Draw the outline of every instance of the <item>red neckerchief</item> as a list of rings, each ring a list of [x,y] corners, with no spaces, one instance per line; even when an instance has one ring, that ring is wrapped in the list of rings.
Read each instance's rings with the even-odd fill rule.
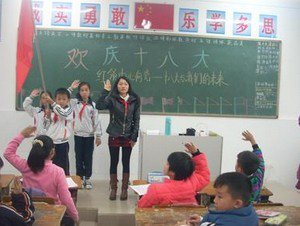
[[[58,120],[58,116],[54,111],[54,115],[53,120],[55,124]]]
[[[82,102],[82,106],[83,105],[79,113],[80,122],[81,120],[82,122],[82,117],[84,109],[86,108],[87,104],[86,102]]]

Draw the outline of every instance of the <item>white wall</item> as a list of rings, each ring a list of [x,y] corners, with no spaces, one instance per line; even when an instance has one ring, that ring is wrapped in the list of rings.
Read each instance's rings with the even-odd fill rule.
[[[200,20],[204,20],[206,9],[225,10],[229,18],[233,11],[250,12],[257,18],[260,13],[278,15],[278,39],[282,40],[282,50],[279,105],[279,119],[260,119],[205,117],[172,117],[172,133],[184,132],[187,127],[193,127],[200,123],[205,123],[209,129],[216,132],[224,137],[222,169],[223,172],[233,170],[237,152],[247,149],[251,147],[241,140],[241,130],[248,129],[253,131],[264,153],[267,165],[266,180],[275,180],[292,188],[296,181],[296,171],[300,161],[300,132],[297,122],[300,106],[298,98],[300,94],[299,83],[300,85],[299,58],[300,46],[298,42],[300,35],[299,25],[300,17],[300,0],[292,0],[283,1],[275,0],[262,1],[230,0],[219,1],[214,0],[201,1],[185,0],[170,0],[165,2],[175,4],[175,13],[179,7],[200,8]],[[0,94],[1,98],[0,111],[0,153],[2,153],[8,141],[24,127],[33,122],[26,113],[15,111],[15,64],[18,16],[21,0],[3,0],[2,13],[2,42],[0,42]],[[103,137],[103,145],[95,150],[94,159],[94,179],[101,179],[108,178],[109,158],[107,147],[107,136]],[[158,116],[142,115],[141,120],[141,130],[156,129],[164,130],[164,116]],[[133,152],[131,168],[132,179],[137,176],[137,162],[138,150],[137,145]],[[107,28],[107,14],[109,1],[99,1],[102,5],[102,19],[104,28]],[[19,154],[26,157],[29,151],[30,143],[27,141],[22,144]],[[73,173],[75,164],[73,148],[73,141],[71,141],[70,159]],[[126,0],[121,0],[112,2],[130,4],[130,11],[133,16],[134,1]],[[10,172],[17,173],[5,160],[6,165],[2,171],[6,173]],[[253,19],[253,34],[257,38],[257,27],[258,19]],[[103,128],[106,128],[108,121],[108,115],[102,115]],[[178,17],[176,12],[174,26],[177,30]],[[231,34],[231,26],[227,26],[226,33]],[[131,17],[129,27],[133,28],[133,18]],[[200,28],[199,33],[203,34],[205,28]],[[153,0],[150,2],[163,2],[157,0]]]

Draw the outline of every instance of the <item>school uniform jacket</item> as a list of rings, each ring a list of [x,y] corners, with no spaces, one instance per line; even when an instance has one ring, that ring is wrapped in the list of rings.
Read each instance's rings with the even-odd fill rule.
[[[32,105],[33,101],[33,97],[29,96],[30,97],[26,97],[23,103],[23,107],[26,112],[32,117],[34,118],[34,126],[38,127],[37,128],[36,133],[37,137],[39,135],[45,135],[50,125],[50,119],[47,118],[45,114],[45,111],[40,107],[33,107]]]
[[[35,209],[32,202],[30,197],[27,192],[23,190],[23,192],[19,194],[15,194],[13,193],[11,194],[12,202],[12,206],[8,206],[4,204],[0,204],[0,225],[3,226],[25,226],[30,224],[31,225],[34,221],[34,213]]]
[[[61,106],[56,103],[52,103],[53,112],[51,112],[51,123],[48,130],[46,134],[47,135],[53,139],[54,144],[60,144],[68,142],[68,140],[72,132],[72,118],[73,120],[72,113],[72,108],[69,106],[65,107],[67,108],[62,108]]]
[[[100,118],[94,102],[92,102],[92,105],[78,100],[79,99],[73,98],[75,99],[71,99],[70,103],[71,107],[73,110],[73,125],[74,135],[82,137],[91,137],[95,136],[99,138],[101,137],[102,133]]]
[[[38,189],[45,193],[46,196],[54,199],[56,204],[61,205],[65,205],[67,208],[67,212],[76,222],[79,218],[77,210],[71,197],[71,195],[68,189],[68,185],[66,179],[65,174],[62,168],[53,164],[51,160],[46,160],[44,168],[40,173],[35,174],[29,167],[26,160],[22,158],[16,153],[17,149],[23,140],[24,138],[22,134],[20,134],[12,140],[8,145],[4,153],[4,157],[18,170],[22,173],[23,179],[23,185],[25,189],[34,188]]]
[[[210,172],[208,166],[206,157],[204,153],[199,153],[193,156],[193,160],[195,163],[195,171],[190,177],[185,180],[177,180],[165,179],[165,182],[160,184],[151,184],[148,188],[147,192],[138,202],[138,207],[142,208],[151,207],[155,205],[159,206],[164,205],[169,205],[173,204],[177,205],[186,204],[193,204],[197,205],[197,202],[195,198],[196,193],[205,187],[209,183],[210,179]]]

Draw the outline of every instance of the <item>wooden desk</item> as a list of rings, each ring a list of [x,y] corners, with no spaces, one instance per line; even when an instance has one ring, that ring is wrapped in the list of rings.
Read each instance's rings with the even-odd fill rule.
[[[10,187],[12,181],[14,180],[15,176],[14,174],[0,174],[0,187],[2,195],[9,195]]]
[[[197,196],[197,201],[198,199],[199,204],[203,205],[208,206],[213,198],[215,197],[216,193],[215,188],[214,190],[213,183],[215,182],[210,182],[207,186],[200,191]],[[269,197],[272,196],[273,196],[273,194],[270,190],[265,187],[263,187],[260,194],[261,196],[261,202],[265,203],[269,202]]]
[[[81,176],[74,175],[72,176],[70,176],[77,185],[78,187],[73,188],[69,188],[70,194],[71,192],[71,196],[73,199],[76,206],[77,203],[78,189],[81,188],[82,188],[83,182],[81,178],[79,177]]]
[[[202,207],[163,207],[161,208],[136,208],[135,212],[136,226],[165,226],[186,225],[186,219],[192,214],[198,214],[203,216],[207,213],[207,209]],[[262,207],[255,207],[255,209],[262,209],[267,210],[278,211],[288,216],[287,223],[284,225],[289,226],[293,226],[300,225],[300,207],[282,206],[273,206],[269,207],[266,206]],[[260,220],[258,225],[264,225],[264,221]]]
[[[40,202],[36,202],[35,204],[34,202],[35,209],[34,218],[35,216],[35,221],[33,225],[34,226],[60,226],[60,224],[66,210],[66,207],[62,205],[51,205],[46,203]]]
[[[136,226],[149,226],[153,225],[158,226],[169,226],[182,225],[186,225],[186,219],[192,214],[199,214],[203,216],[203,215],[207,213],[207,209],[203,207],[163,207],[159,208],[136,208],[135,212]]]

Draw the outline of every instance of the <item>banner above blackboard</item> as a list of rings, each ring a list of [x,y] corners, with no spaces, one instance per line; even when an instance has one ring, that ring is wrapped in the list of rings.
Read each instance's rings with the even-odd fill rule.
[[[97,99],[105,80],[109,79],[113,82],[119,76],[125,75],[129,77],[135,90],[142,97],[142,112],[154,114],[179,114],[248,117],[259,117],[276,118],[278,110],[278,96],[281,42],[272,40],[253,40],[191,36],[111,32],[98,32],[51,30],[39,30],[38,35],[46,80],[46,86],[51,92],[59,87],[68,86],[75,78],[92,84],[93,98]],[[29,74],[21,93],[17,98],[17,109],[21,109],[23,99],[32,89],[41,87],[41,79],[39,73],[37,60],[35,56],[32,69]]]

